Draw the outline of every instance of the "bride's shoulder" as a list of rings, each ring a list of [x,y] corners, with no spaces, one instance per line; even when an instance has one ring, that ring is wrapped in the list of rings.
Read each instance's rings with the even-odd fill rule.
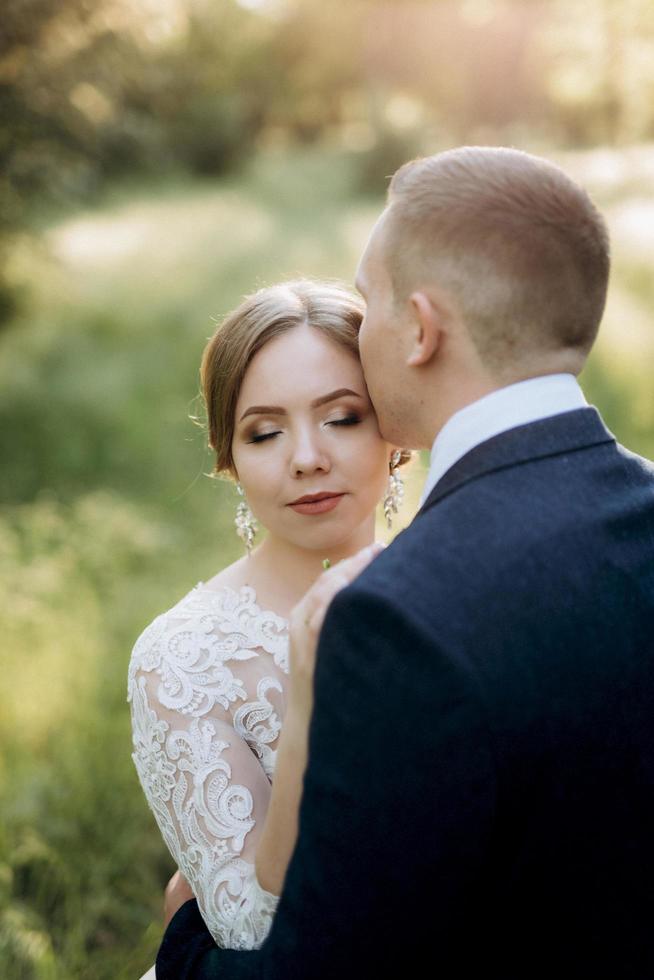
[[[194,614],[211,607],[218,615],[223,604],[229,607],[231,598],[245,591],[232,570],[235,566],[230,566],[206,582],[200,580],[170,606],[158,614],[143,628],[134,645],[134,651],[138,651],[141,647],[152,645],[156,638],[170,629],[178,629],[180,622],[192,620]]]
[[[288,622],[275,612],[259,606],[255,590],[245,580],[238,561],[205,582],[199,582],[168,609],[156,616],[142,631],[133,646],[129,666],[129,688],[132,693],[137,675],[167,672],[178,681],[186,672],[204,676],[207,671],[220,670],[226,660],[246,660],[256,657],[263,651],[273,654],[276,664],[288,672]]]
[[[247,585],[247,559],[245,555],[223,569],[206,582],[199,582],[196,587],[208,592],[214,591],[218,593],[223,593],[226,591],[233,591],[237,592]]]
[[[231,634],[238,634],[243,647],[273,647],[276,653],[278,644],[283,642],[287,626],[286,621],[272,611],[260,608],[255,589],[246,583],[244,561],[240,559],[205,582],[200,581],[171,606],[159,614],[142,630],[133,647],[131,657],[131,668],[149,671],[159,667],[163,660],[185,658],[191,655],[191,648],[211,648],[219,636],[223,641]]]

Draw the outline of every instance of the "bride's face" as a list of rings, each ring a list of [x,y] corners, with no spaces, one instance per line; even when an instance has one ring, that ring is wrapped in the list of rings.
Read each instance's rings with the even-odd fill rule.
[[[237,403],[232,453],[237,473],[253,513],[269,532],[305,549],[324,549],[345,544],[373,520],[375,507],[385,490],[389,469],[388,464],[393,448],[381,438],[358,358],[317,329],[303,324],[269,341],[253,358],[245,375]],[[333,494],[330,502],[297,505],[299,498],[320,494]]]

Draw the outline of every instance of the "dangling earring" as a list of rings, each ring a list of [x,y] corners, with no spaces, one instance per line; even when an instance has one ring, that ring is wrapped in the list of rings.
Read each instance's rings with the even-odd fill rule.
[[[235,523],[238,536],[244,541],[248,555],[250,554],[256,532],[258,528],[256,521],[245,499],[238,503],[236,514]],[[236,482],[236,487],[238,494],[244,498],[245,492],[240,482]]]
[[[390,472],[386,494],[383,500],[383,507],[388,529],[392,529],[392,513],[397,513],[404,496],[404,482],[398,474],[397,469],[402,458],[402,454],[400,450],[395,450],[392,455],[390,461]]]

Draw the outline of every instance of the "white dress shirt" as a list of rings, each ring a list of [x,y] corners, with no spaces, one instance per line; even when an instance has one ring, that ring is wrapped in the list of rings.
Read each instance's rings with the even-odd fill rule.
[[[431,450],[430,465],[420,502],[421,507],[439,479],[462,457],[477,445],[509,429],[572,410],[587,407],[588,403],[574,375],[561,373],[528,379],[499,389],[466,406],[451,417],[437,435]]]

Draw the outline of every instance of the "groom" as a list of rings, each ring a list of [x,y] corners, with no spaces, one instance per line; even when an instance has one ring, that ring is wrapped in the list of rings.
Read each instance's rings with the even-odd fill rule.
[[[158,980],[264,978],[272,980],[338,980],[422,975],[437,978],[641,978],[654,977],[654,467],[617,444],[576,384],[603,314],[609,267],[605,224],[585,193],[552,163],[520,152],[496,148],[462,148],[405,165],[392,179],[388,201],[358,268],[358,286],[368,304],[359,339],[363,367],[382,433],[392,445],[433,448],[422,507],[412,523],[329,607],[318,647],[308,761],[297,842],[271,932],[260,950],[241,952],[216,948],[192,900],[181,905],[166,932],[156,965]]]

